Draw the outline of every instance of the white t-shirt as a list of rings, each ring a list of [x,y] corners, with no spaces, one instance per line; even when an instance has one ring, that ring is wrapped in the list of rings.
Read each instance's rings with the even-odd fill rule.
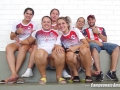
[[[76,28],[73,29],[75,30],[70,30],[68,34],[64,35],[64,34],[58,37],[57,42],[54,44],[60,44],[61,43],[64,47],[65,48],[70,48],[68,47],[78,45],[83,43],[79,40],[84,39],[85,39],[85,38],[80,31]]]
[[[11,32],[16,32],[16,31],[19,27],[23,28],[24,32],[25,33],[17,35],[17,37],[21,40],[23,40],[29,37],[33,31],[33,30],[37,30],[38,28],[37,24],[35,22],[31,21],[26,25],[25,26],[22,22],[22,20],[20,20],[16,22],[13,24],[13,27]]]
[[[40,48],[45,50],[49,53],[47,54],[51,54],[53,48],[55,43],[56,43],[58,35],[58,31],[53,29],[49,30],[50,31],[46,31],[42,29],[41,30],[37,30],[33,32],[31,36],[35,38],[37,42],[38,48],[39,50]]]

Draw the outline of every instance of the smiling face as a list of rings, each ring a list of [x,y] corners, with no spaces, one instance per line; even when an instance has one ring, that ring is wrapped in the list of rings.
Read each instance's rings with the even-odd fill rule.
[[[88,21],[88,25],[91,27],[95,26],[95,22],[96,22],[95,18],[89,18]]]
[[[41,22],[43,30],[50,30],[51,28],[51,19],[48,17],[44,17],[43,16],[42,23]]]
[[[31,20],[33,16],[33,12],[31,10],[27,10],[24,14],[24,20],[28,21],[32,21]]]
[[[51,11],[50,16],[53,22],[56,22],[59,16],[59,12],[55,9]]]
[[[58,29],[64,33],[68,32],[69,31],[68,28],[68,24],[64,21],[66,20],[60,19],[57,21]]]
[[[81,30],[82,30],[83,27],[85,23],[85,19],[81,17],[79,18],[78,19],[76,23],[76,27]]]

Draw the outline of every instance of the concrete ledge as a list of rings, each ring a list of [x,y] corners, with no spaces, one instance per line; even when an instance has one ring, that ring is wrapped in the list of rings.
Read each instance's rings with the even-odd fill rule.
[[[9,68],[8,65],[7,61],[6,60],[6,55],[5,51],[0,51],[0,80],[10,77],[11,73]],[[105,77],[104,80],[109,80],[106,76],[106,74],[108,71],[110,67],[111,60],[109,55],[106,51],[102,50],[100,54],[100,58],[101,68],[103,72]],[[40,75],[38,69],[35,67],[33,68],[34,76],[29,78],[25,78],[26,82],[38,82],[40,78]],[[56,82],[56,78],[55,71],[53,70],[47,70],[47,81],[50,82]],[[22,66],[19,72],[20,77],[25,71],[26,71],[28,63],[29,53],[27,53],[25,61]],[[120,80],[120,68],[119,70],[120,66],[120,62],[119,60],[117,67],[117,75]],[[85,78],[85,74],[84,72],[80,72],[79,75],[81,79],[84,79]],[[120,58],[119,59],[120,61]]]

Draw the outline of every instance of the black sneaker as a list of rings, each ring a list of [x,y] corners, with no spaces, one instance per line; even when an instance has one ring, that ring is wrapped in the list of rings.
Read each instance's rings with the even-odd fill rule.
[[[116,71],[108,71],[108,73],[106,75],[109,79],[114,81],[118,81],[118,79],[116,75]]]
[[[102,72],[101,70],[99,75],[97,75],[96,80],[96,81],[101,82],[102,82],[104,77]]]

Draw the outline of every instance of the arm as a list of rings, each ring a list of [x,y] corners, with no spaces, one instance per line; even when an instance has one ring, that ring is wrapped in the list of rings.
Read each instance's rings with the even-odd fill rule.
[[[86,46],[88,48],[89,48],[89,44],[86,39],[81,39],[81,41],[83,44],[82,45]],[[80,46],[81,46],[81,45],[80,45]]]
[[[14,32],[11,32],[10,37],[11,40],[13,40],[18,37],[17,36]]]
[[[107,37],[103,35],[102,35],[100,32],[99,37],[102,41],[107,42]]]
[[[93,42],[99,45],[99,46],[103,46],[103,45],[100,41],[94,40],[90,40],[90,39],[86,37],[86,40],[89,42]]]
[[[107,38],[104,27],[101,33],[100,33],[98,29],[99,28],[95,26],[95,27],[92,28],[93,32],[93,33],[98,34],[98,36],[102,41],[107,42]]]
[[[26,44],[31,45],[35,40],[35,38],[31,36],[29,37],[24,40],[19,42],[21,44]]]

